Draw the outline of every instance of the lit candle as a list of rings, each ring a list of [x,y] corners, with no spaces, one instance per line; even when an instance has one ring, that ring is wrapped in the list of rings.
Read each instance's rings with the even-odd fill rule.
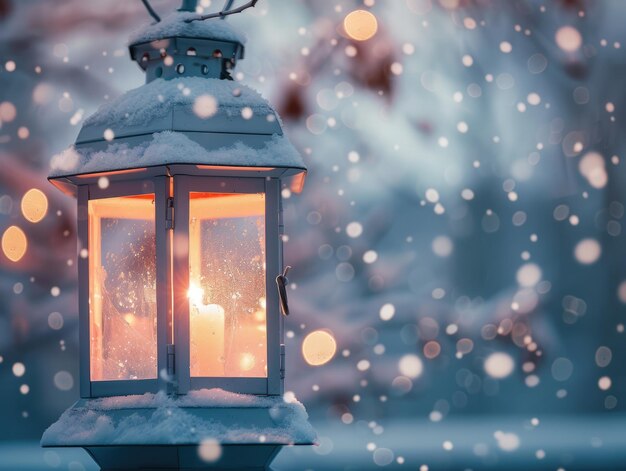
[[[225,312],[221,305],[213,304],[205,304],[196,296],[190,296],[191,300],[190,333],[191,349],[191,375],[198,377],[224,377],[224,346],[225,324]]]

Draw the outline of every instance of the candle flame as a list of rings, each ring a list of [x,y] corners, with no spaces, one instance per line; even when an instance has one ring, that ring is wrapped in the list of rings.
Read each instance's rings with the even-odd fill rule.
[[[204,291],[205,290],[193,283],[191,283],[188,290],[187,296],[192,304],[196,307],[202,306],[203,304]]]

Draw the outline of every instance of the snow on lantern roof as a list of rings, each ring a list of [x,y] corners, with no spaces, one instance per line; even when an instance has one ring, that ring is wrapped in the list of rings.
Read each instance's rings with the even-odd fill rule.
[[[158,79],[131,91],[100,107],[97,112],[86,120],[75,145],[52,158],[50,179],[82,174],[177,164],[183,164],[289,168],[307,171],[301,156],[283,133],[279,117],[266,100],[257,92],[241,84],[232,81],[194,77],[182,77],[170,80]]]
[[[133,396],[127,396],[82,400],[66,411],[59,420],[45,431],[41,441],[42,446],[121,445],[164,445],[200,443],[203,439],[210,438],[224,444],[241,443],[257,444],[261,443],[274,444],[314,443],[317,437],[308,420],[308,415],[303,405],[296,400],[286,403],[282,396],[258,396],[232,393],[219,389],[189,391],[187,396],[175,397],[168,396],[163,392]]]
[[[213,149],[208,149],[196,141],[202,137],[194,133],[188,134],[169,131],[164,131],[151,135],[145,140],[130,139],[108,144],[103,148],[99,146],[73,146],[52,158],[50,178],[148,167],[176,164],[188,164],[245,167],[280,167],[307,170],[299,154],[285,136],[275,134],[261,139],[255,135],[255,140],[259,147],[253,147],[251,143],[245,144],[240,141],[234,141],[229,145]]]
[[[259,115],[271,123],[277,115],[267,101],[255,90],[234,81],[195,77],[182,77],[170,80],[155,80],[140,87],[129,91],[110,102],[104,104],[91,116],[85,121],[84,128],[100,126],[108,126],[112,129],[116,127],[122,128],[126,126],[148,126],[154,119],[166,115],[175,107],[185,107],[190,112],[195,112],[198,119],[206,123],[208,128],[212,124],[210,119],[221,112],[233,117],[241,117],[243,108],[250,108],[254,115]],[[274,118],[268,117],[274,114]]]
[[[246,39],[245,35],[232,26],[230,22],[217,19],[205,21],[198,21],[186,22],[186,20],[200,17],[197,13],[189,12],[175,12],[163,18],[160,22],[147,25],[132,34],[129,40],[130,44],[137,44],[175,37],[197,38],[240,43],[245,45]]]

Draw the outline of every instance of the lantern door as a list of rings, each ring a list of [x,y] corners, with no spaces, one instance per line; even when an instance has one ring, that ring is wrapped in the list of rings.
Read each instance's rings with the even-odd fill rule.
[[[174,176],[174,212],[175,216],[173,250],[174,258],[174,330],[178,392],[183,393],[193,389],[218,387],[236,392],[258,394],[280,394],[280,323],[275,278],[279,271],[278,201],[279,182],[275,179],[253,178]]]
[[[79,251],[81,355],[81,396],[90,397],[155,392],[159,390],[160,373],[166,366],[166,331],[167,297],[159,296],[158,281],[167,276],[166,255],[158,248],[165,248],[167,233],[164,219],[156,215],[164,214],[167,200],[165,177],[152,180],[85,185],[79,187]]]

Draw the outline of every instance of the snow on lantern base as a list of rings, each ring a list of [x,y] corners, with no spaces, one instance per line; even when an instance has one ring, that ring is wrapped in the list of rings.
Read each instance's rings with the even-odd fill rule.
[[[186,396],[169,396],[163,393],[93,399],[82,399],[64,413],[59,420],[45,431],[40,444],[45,447],[82,446],[103,469],[119,470],[128,469],[265,469],[283,445],[309,445],[315,442],[316,434],[309,422],[305,407],[296,400],[287,403],[281,396],[261,396],[231,393],[218,389],[192,391]]]

